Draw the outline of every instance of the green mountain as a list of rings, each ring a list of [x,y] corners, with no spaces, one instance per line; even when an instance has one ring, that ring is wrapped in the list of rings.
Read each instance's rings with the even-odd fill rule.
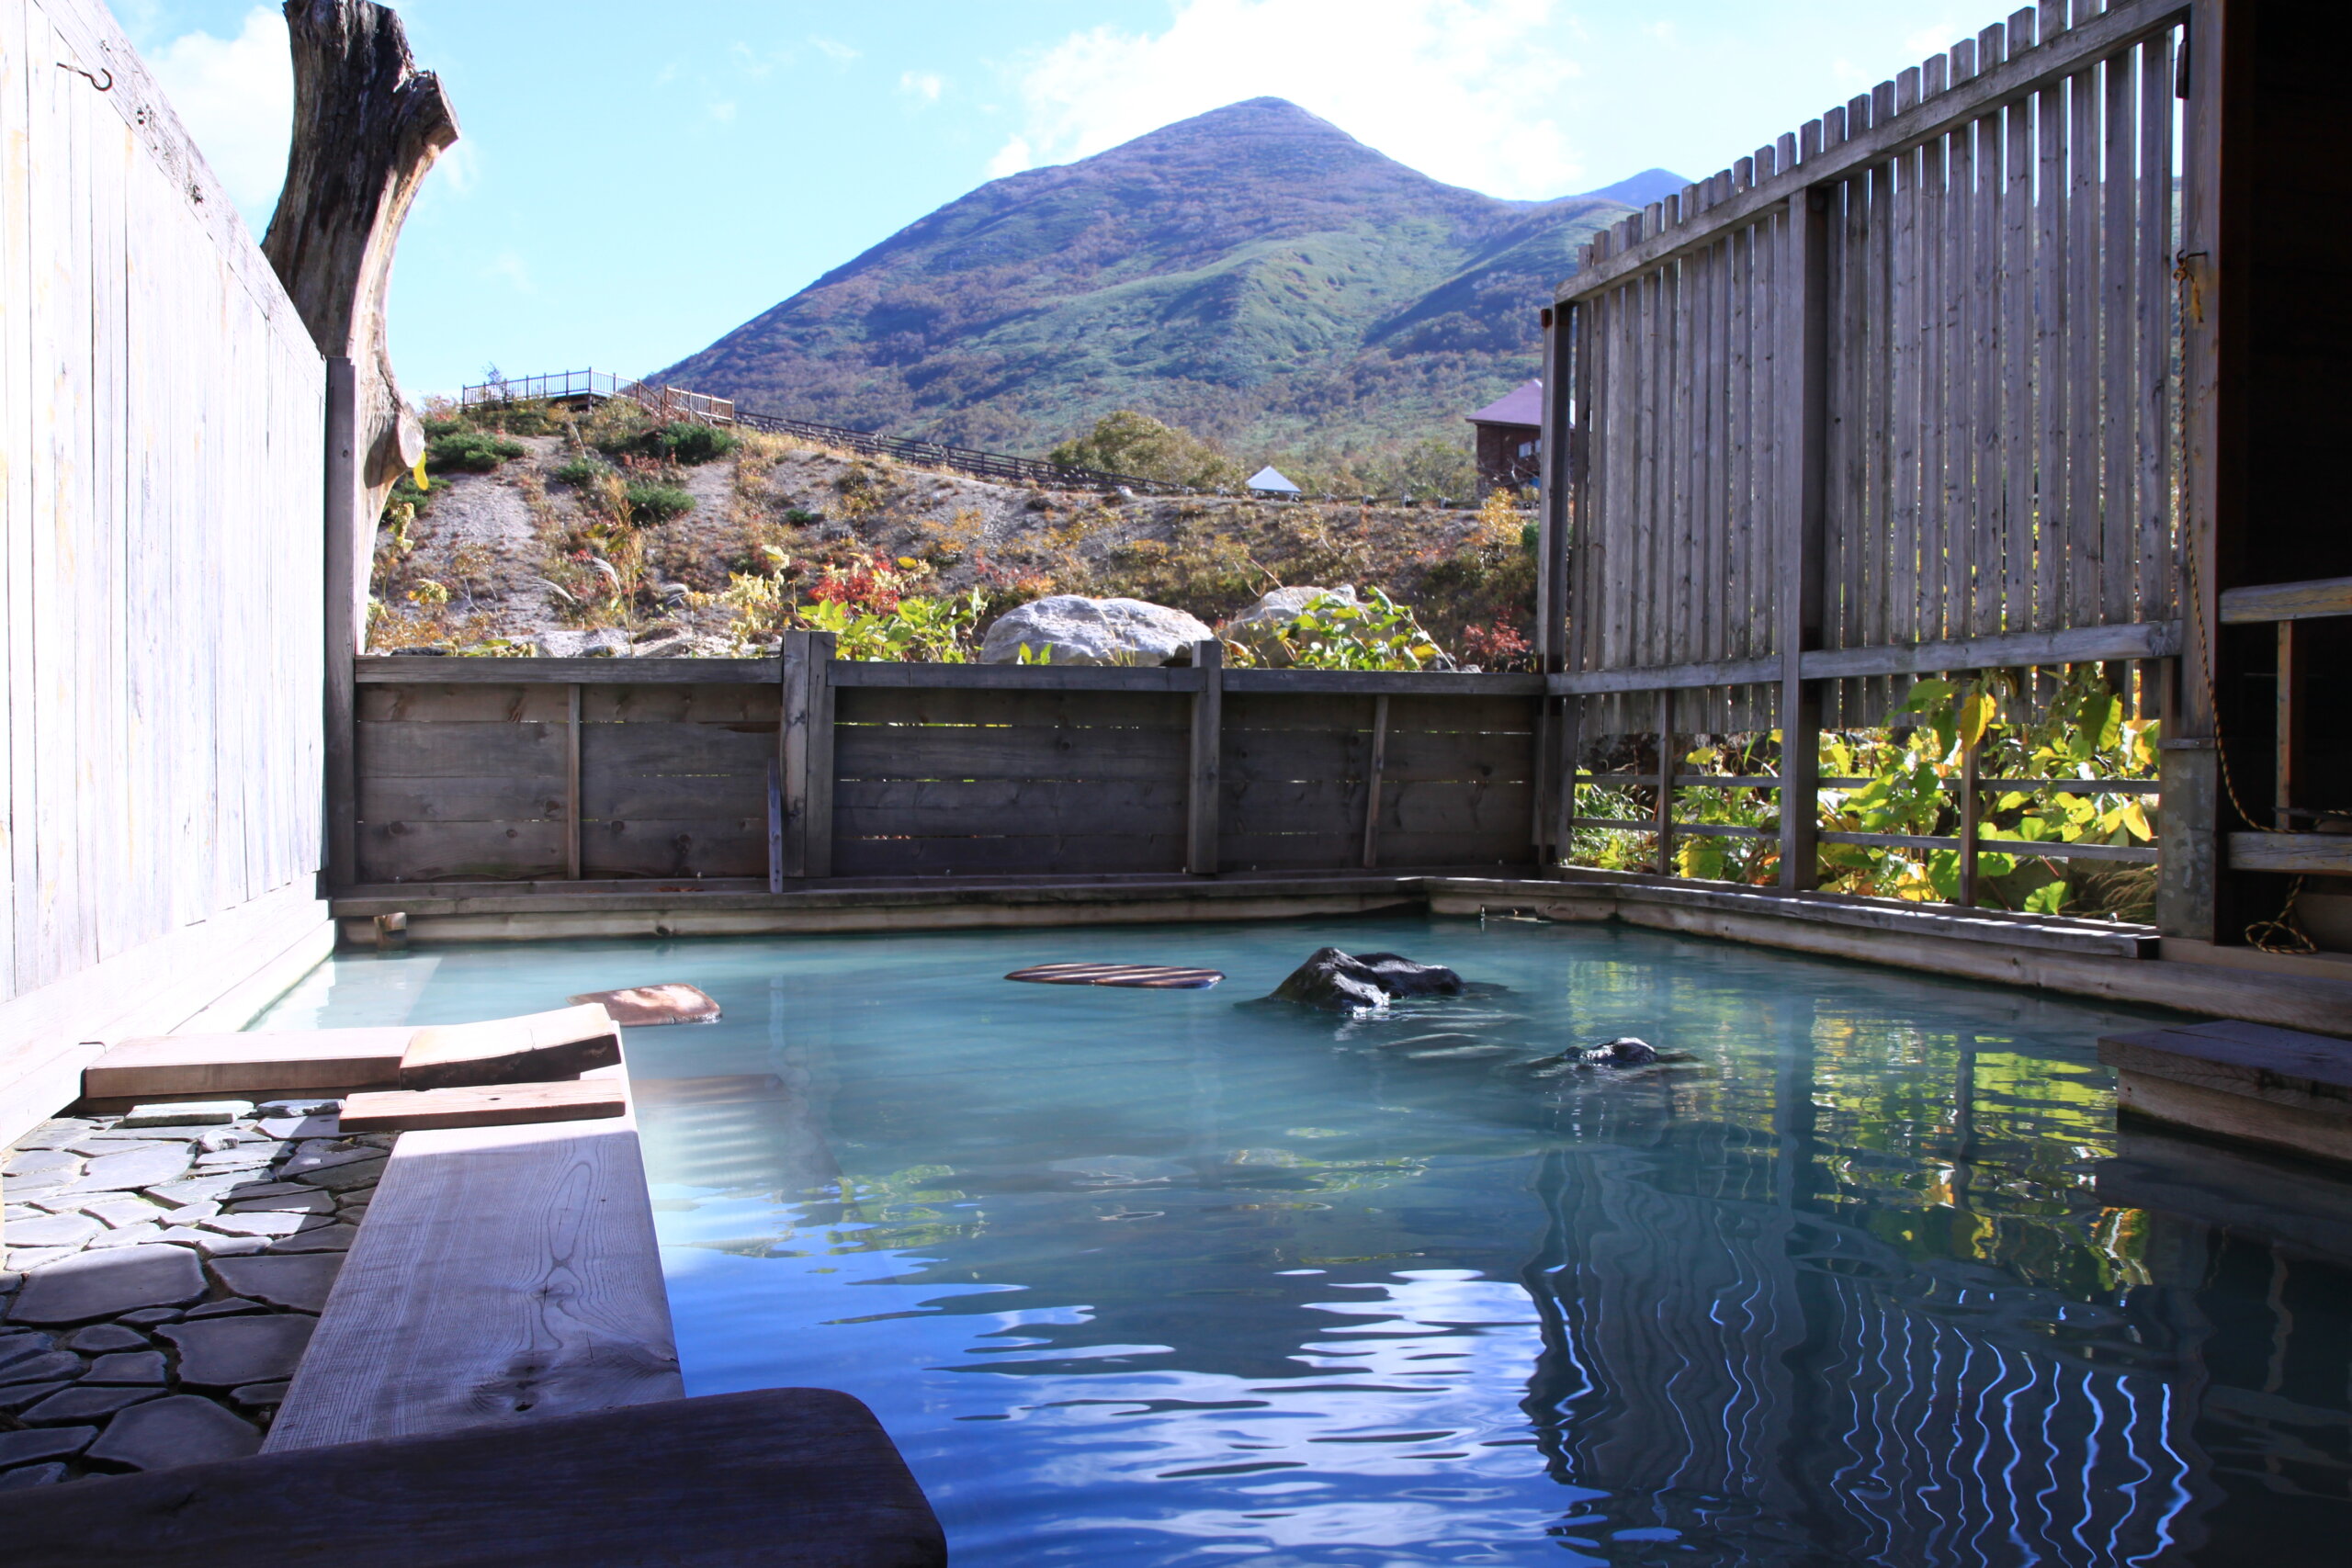
[[[1462,416],[1538,372],[1538,309],[1574,268],[1576,248],[1629,209],[1601,196],[1517,203],[1441,184],[1364,146],[1334,126],[1280,98],[1254,98],[1166,127],[1093,157],[992,181],[924,218],[661,375],[666,382],[793,417],[1003,450],[1040,452],[1117,408],[1134,408],[1247,451],[1376,445],[1430,434],[1463,436]],[[1674,180],[1656,170],[1625,185]]]

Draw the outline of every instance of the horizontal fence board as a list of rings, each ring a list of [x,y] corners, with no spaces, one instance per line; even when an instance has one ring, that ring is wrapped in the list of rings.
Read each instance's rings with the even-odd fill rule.
[[[1391,735],[1410,732],[1442,733],[1493,733],[1530,735],[1535,728],[1536,704],[1525,697],[1469,695],[1440,697],[1418,696],[1391,696],[1387,723]]]
[[[357,835],[360,874],[368,882],[560,879],[566,873],[569,825],[547,821],[492,822],[378,823],[362,821]]]
[[[1476,732],[1447,734],[1393,729],[1386,738],[1382,776],[1388,781],[1453,780],[1491,782],[1527,781],[1534,775],[1533,737],[1526,734]]]
[[[1518,845],[1510,852],[1522,855],[1533,803],[1532,786],[1523,783],[1487,785],[1455,783],[1398,783],[1385,777],[1381,804],[1379,849],[1384,864],[1391,860],[1394,845],[1422,835],[1482,837]]]
[[[1186,837],[1180,831],[1162,835],[1126,834],[1089,836],[865,838],[837,836],[833,846],[833,875],[840,876],[973,874],[996,873],[1079,874],[1143,873],[1181,874],[1184,865]]]
[[[1430,868],[1483,865],[1524,865],[1533,863],[1534,851],[1526,839],[1523,822],[1516,833],[1384,832],[1379,844],[1379,868],[1385,872],[1421,867]]]
[[[524,777],[410,778],[363,773],[357,784],[357,817],[360,821],[378,824],[469,821],[480,822],[561,821],[567,814],[561,779],[548,787],[547,781]]]
[[[1224,671],[1224,685],[1227,694],[1317,694],[1367,695],[1541,695],[1544,690],[1542,675],[1509,672],[1426,671],[1343,671],[1304,670],[1238,669]]]
[[[716,682],[708,683],[638,686],[591,685],[582,688],[581,718],[585,724],[619,723],[764,724],[772,733],[780,721],[780,685]]]
[[[1002,833],[1062,836],[1095,836],[1125,833],[1163,836],[1183,832],[1186,789],[1182,779],[1151,782],[844,780],[837,784],[834,800],[835,834],[846,838],[967,836]]]
[[[2352,875],[2352,834],[2233,832],[2227,838],[2228,864],[2234,870],[2322,874]]]
[[[2226,624],[2263,623],[2308,618],[2352,615],[2352,577],[2245,587],[2224,591],[2220,596],[2221,620]]]
[[[1189,723],[1189,698],[1159,692],[1116,693],[1076,691],[1022,692],[899,688],[866,688],[839,692],[836,697],[836,723],[842,726],[962,726],[1044,727],[1080,729],[1185,728]]]
[[[1363,777],[1368,766],[1373,744],[1369,731],[1227,731],[1222,737],[1220,774],[1227,782],[1237,784]]]
[[[1361,863],[1363,838],[1360,822],[1354,829],[1343,832],[1227,831],[1221,839],[1219,866],[1224,873],[1320,870],[1353,866]]]
[[[582,877],[765,877],[768,868],[769,843],[763,801],[757,817],[634,819],[582,823],[581,836]]]
[[[509,684],[386,684],[359,687],[356,694],[356,716],[362,722],[567,722],[569,717],[569,686],[563,685]]]
[[[361,723],[356,727],[358,764],[362,776],[422,778],[506,776],[555,781],[559,789],[565,775],[566,727],[559,723],[424,723],[396,722]]]
[[[765,818],[767,805],[765,771],[690,775],[616,773],[583,769],[580,810],[584,823],[630,822],[644,818]]]
[[[597,774],[673,777],[727,775],[764,777],[777,749],[777,726],[752,723],[737,726],[656,722],[582,725],[580,735],[582,777]]]
[[[1189,734],[1177,729],[842,726],[834,735],[835,773],[838,779],[1036,779],[1150,781],[1183,777],[1189,756]]]
[[[1356,834],[1359,846],[1369,786],[1363,779],[1338,777],[1296,780],[1238,781],[1227,776],[1220,792],[1220,819],[1228,840],[1260,835],[1295,833]]]
[[[598,684],[627,685],[721,682],[772,683],[781,681],[777,659],[647,659],[627,658],[530,659],[428,658],[412,655],[363,656],[354,660],[356,679],[362,684],[463,683]]]
[[[838,660],[830,666],[831,682],[842,691],[908,688],[955,691],[1088,691],[1110,693],[1189,693],[1202,689],[1202,671],[1187,667],[1052,666],[920,664]]]
[[[1228,691],[1223,696],[1221,728],[1227,734],[1238,731],[1369,731],[1374,717],[1375,698],[1371,696],[1320,694],[1305,695],[1261,694],[1240,694]]]

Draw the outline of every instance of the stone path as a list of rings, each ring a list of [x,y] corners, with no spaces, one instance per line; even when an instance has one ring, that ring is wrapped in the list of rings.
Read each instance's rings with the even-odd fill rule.
[[[0,1490],[71,1480],[85,1474],[157,1470],[255,1452],[300,1358],[391,1146],[394,1134],[339,1135],[334,1100],[167,1108],[184,1120],[95,1116],[52,1120],[18,1141],[0,1170],[7,1253],[0,1277]]]

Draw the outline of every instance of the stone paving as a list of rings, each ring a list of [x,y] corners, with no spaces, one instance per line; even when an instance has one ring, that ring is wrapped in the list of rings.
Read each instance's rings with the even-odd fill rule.
[[[49,1122],[19,1140],[0,1169],[6,1254],[0,1278],[0,1490],[242,1456],[256,1450],[313,1329],[395,1135],[339,1135],[334,1100],[300,1099],[250,1105],[231,1100],[142,1109],[148,1115],[70,1117]]]

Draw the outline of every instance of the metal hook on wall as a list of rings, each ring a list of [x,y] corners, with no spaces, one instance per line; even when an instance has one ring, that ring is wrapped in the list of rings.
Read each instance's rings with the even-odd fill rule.
[[[115,84],[110,70],[102,67],[96,74],[69,62],[57,62],[58,67],[84,76],[101,93],[109,92]]]

